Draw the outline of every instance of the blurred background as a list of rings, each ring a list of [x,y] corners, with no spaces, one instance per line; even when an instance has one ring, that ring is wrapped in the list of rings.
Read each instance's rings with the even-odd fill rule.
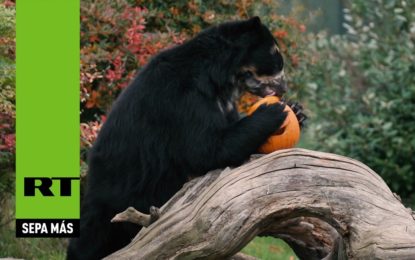
[[[81,0],[81,58],[80,65],[81,175],[86,176],[86,154],[93,143],[111,105],[114,100],[151,56],[163,49],[182,43],[207,27],[224,21],[242,19],[257,15],[270,29],[277,40],[284,55],[290,89],[287,98],[297,100],[304,105],[309,116],[308,125],[303,133],[299,147],[344,155],[362,161],[383,177],[391,189],[401,197],[406,206],[415,209],[415,1],[393,0],[348,0],[315,1],[307,0],[221,0],[217,1],[105,0]],[[0,0],[0,257],[15,257],[29,259],[64,259],[66,239],[14,239],[15,90],[15,0]],[[242,252],[264,259],[297,259],[295,255],[283,241],[267,237],[256,238]],[[256,98],[247,94],[240,98],[239,107],[242,114]]]

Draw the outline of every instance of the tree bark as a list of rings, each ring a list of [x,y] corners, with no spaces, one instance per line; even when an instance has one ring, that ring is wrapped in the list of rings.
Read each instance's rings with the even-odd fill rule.
[[[146,228],[143,228],[129,245],[106,258],[111,259],[218,259],[231,258],[256,236],[267,235],[283,239],[290,244],[298,256],[303,259],[415,259],[415,222],[413,212],[403,206],[398,197],[393,194],[381,178],[372,170],[360,162],[342,156],[300,149],[291,149],[278,151],[249,162],[238,168],[213,171],[188,183],[168,202],[160,210],[160,218]],[[243,259],[243,255],[237,255],[234,259]]]

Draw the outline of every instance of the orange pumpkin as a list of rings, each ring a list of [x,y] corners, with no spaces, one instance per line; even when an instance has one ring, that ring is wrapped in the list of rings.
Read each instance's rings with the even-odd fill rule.
[[[269,153],[273,152],[277,150],[291,148],[296,145],[300,138],[300,130],[299,123],[296,116],[289,106],[286,106],[284,111],[288,112],[287,118],[282,125],[279,130],[269,137],[266,143],[261,146],[258,151],[261,153]],[[275,96],[268,96],[256,102],[249,110],[247,114],[250,115],[262,104],[271,104],[279,102],[281,100]]]

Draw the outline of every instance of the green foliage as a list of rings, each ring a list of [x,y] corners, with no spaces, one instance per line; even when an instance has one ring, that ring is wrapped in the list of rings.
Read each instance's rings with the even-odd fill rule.
[[[415,192],[415,76],[415,3],[410,1],[370,1],[356,0],[345,11],[347,35],[343,37],[336,36],[330,38],[320,33],[309,46],[309,61],[300,68],[302,82],[309,87],[308,103],[313,113],[313,121],[309,133],[313,148],[350,156],[365,163],[381,175],[394,191],[405,197]]]
[[[3,3],[0,3],[0,173],[13,167],[14,167],[15,151],[15,68],[15,9],[12,3],[7,1]],[[0,187],[0,192],[2,191],[2,187]]]
[[[4,257],[5,258],[13,256],[14,258],[21,259],[31,259],[58,260],[62,260],[66,259],[66,249],[67,243],[65,239],[53,238],[15,238],[15,231],[11,229],[0,228],[0,237],[2,238],[0,241],[0,258]]]
[[[1,19],[0,30],[0,34],[4,37],[14,38],[15,36],[15,29],[14,31],[15,25],[15,8],[8,7],[4,4],[0,4],[0,15]]]

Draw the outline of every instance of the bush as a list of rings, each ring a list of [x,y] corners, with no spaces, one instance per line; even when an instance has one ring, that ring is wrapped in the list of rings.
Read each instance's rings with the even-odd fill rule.
[[[15,11],[14,2],[10,1],[0,1],[0,206],[2,213],[0,216],[0,233],[2,233],[1,227],[7,225],[13,219],[13,215],[12,211],[8,209],[11,203],[9,199],[14,193],[14,181],[15,177],[13,173],[14,172],[15,158],[15,111]],[[0,252],[2,246],[0,241]]]
[[[410,1],[382,1],[378,2],[358,0],[353,2],[345,12],[345,27],[348,33],[343,37],[328,37],[324,34],[319,34],[309,46],[309,63],[303,63],[300,69],[301,81],[309,87],[308,103],[314,113],[314,122],[310,128],[310,140],[313,148],[350,156],[365,163],[381,175],[394,191],[405,197],[415,192],[415,118],[414,114],[415,108],[415,14],[415,3]]]
[[[144,66],[149,58],[162,49],[173,44],[181,43],[185,37],[177,33],[171,32],[146,32],[146,20],[149,13],[147,8],[132,5],[126,0],[103,0],[98,2],[90,0],[81,1],[81,82],[80,86],[81,104],[81,156],[81,167],[88,150],[91,146],[112,103],[121,91],[135,75],[136,70]]]
[[[168,33],[152,33],[146,32],[146,18],[149,12],[145,7],[134,7],[125,0],[111,0],[95,1],[87,0],[81,2],[81,121],[100,120],[99,116],[106,113],[115,98],[134,76],[136,69],[142,67],[147,62],[148,58],[163,48],[175,43],[179,43],[183,40],[181,36],[172,32]]]
[[[14,169],[15,153],[15,12],[14,3],[10,1],[1,1],[0,4],[0,167],[1,171],[11,170]],[[2,188],[0,185],[0,191]]]

